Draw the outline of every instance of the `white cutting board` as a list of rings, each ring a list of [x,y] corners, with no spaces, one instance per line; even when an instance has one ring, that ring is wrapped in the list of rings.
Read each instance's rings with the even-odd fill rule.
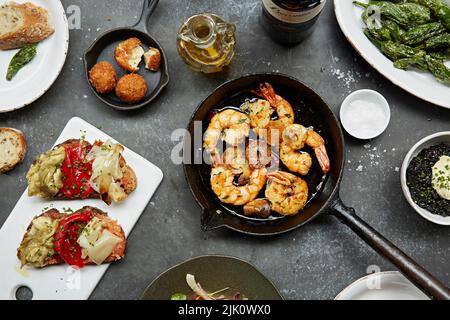
[[[70,201],[50,201],[34,197],[30,198],[27,194],[28,188],[24,193],[0,230],[0,299],[15,299],[15,294],[18,287],[23,286],[29,287],[33,293],[33,299],[87,299],[90,295],[107,269],[109,265],[93,266],[86,266],[80,270],[76,270],[66,265],[53,266],[42,269],[24,268],[25,272],[19,272],[20,263],[16,256],[16,251],[30,222],[34,216],[39,215],[46,207],[61,210],[68,207],[75,211],[87,205],[96,207],[108,213],[110,217],[117,220],[122,227],[127,237],[147,205],[163,178],[163,174],[160,169],[139,155],[125,147],[123,155],[129,165],[134,169],[138,180],[138,188],[122,203],[108,206],[99,199],[76,200]],[[72,138],[79,138],[85,133],[86,140],[92,143],[96,140],[108,140],[116,141],[98,129],[79,118],[73,117],[67,124],[57,141],[55,145]],[[126,255],[124,260],[116,263],[127,263]],[[44,153],[47,150],[39,150]]]

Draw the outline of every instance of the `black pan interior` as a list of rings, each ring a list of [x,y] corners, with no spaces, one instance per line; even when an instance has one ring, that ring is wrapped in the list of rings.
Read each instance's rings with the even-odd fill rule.
[[[316,160],[310,174],[305,178],[313,195],[304,211],[295,216],[289,217],[282,217],[275,215],[268,219],[259,219],[244,217],[241,208],[222,204],[210,188],[210,167],[207,163],[197,164],[186,164],[185,169],[187,180],[196,199],[204,210],[203,222],[211,227],[219,225],[225,225],[231,228],[245,233],[256,234],[274,234],[288,231],[305,223],[319,213],[336,190],[341,175],[343,164],[343,147],[342,134],[339,124],[331,111],[324,101],[313,91],[298,81],[290,77],[278,74],[258,74],[248,76],[231,81],[221,86],[200,104],[192,119],[188,129],[192,137],[194,136],[194,121],[201,121],[203,133],[207,128],[211,114],[215,110],[231,107],[238,107],[245,99],[256,97],[250,92],[262,82],[268,82],[272,84],[277,94],[288,100],[293,106],[295,113],[295,122],[307,126],[312,126],[326,139],[326,147],[330,158],[332,169],[328,176],[323,176]],[[195,150],[191,158],[191,163],[199,163],[200,152],[191,140],[190,150]],[[313,150],[306,150],[312,154]]]
[[[136,37],[141,40],[143,49],[146,51],[151,47],[159,49],[162,56],[161,68],[156,72],[151,72],[144,67],[143,62],[141,62],[140,69],[137,73],[144,77],[148,86],[148,91],[143,101],[132,105],[122,102],[113,92],[105,95],[98,94],[92,86],[91,87],[95,94],[105,103],[114,108],[121,110],[130,110],[140,108],[146,105],[154,99],[167,84],[169,79],[168,74],[166,57],[162,47],[150,36],[146,33],[130,28],[120,28],[108,32],[103,35],[91,46],[86,53],[85,58],[86,76],[89,78],[88,72],[97,62],[104,61],[110,62],[116,70],[119,78],[128,72],[119,67],[114,58],[114,52],[119,43],[132,37]]]

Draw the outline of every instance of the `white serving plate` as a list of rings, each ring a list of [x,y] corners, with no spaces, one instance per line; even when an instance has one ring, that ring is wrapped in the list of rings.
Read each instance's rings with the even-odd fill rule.
[[[401,184],[403,193],[408,202],[414,210],[424,218],[436,224],[450,226],[450,217],[445,217],[432,213],[416,204],[412,198],[410,191],[407,184],[406,172],[412,159],[418,155],[423,149],[442,143],[450,144],[450,131],[446,131],[433,134],[424,138],[418,142],[413,146],[405,157],[402,165],[401,172]]]
[[[334,4],[336,17],[341,29],[348,40],[351,44],[368,63],[393,83],[414,95],[424,100],[446,108],[450,108],[450,87],[439,82],[429,73],[410,70],[406,71],[397,69],[393,66],[393,62],[383,55],[366,37],[363,32],[363,28],[364,24],[361,18],[361,14],[364,10],[352,4],[353,0],[334,0]],[[368,2],[363,0],[361,2]]]
[[[16,289],[21,286],[28,286],[33,292],[33,299],[87,299],[90,295],[107,269],[109,265],[93,266],[87,266],[78,271],[66,265],[53,266],[42,269],[25,268],[25,272],[19,272],[20,263],[16,256],[16,251],[19,246],[26,229],[33,217],[41,213],[44,208],[51,206],[56,209],[69,208],[76,210],[87,205],[97,207],[106,212],[121,225],[127,237],[147,205],[163,178],[163,174],[160,169],[136,153],[125,147],[123,155],[127,162],[135,171],[138,181],[138,188],[121,204],[113,204],[109,207],[99,199],[52,201],[47,201],[36,197],[30,198],[25,191],[6,221],[0,230],[0,299],[15,299]],[[116,141],[98,129],[79,118],[75,117],[69,121],[54,145],[61,143],[71,138],[79,138],[85,132],[86,140],[92,143],[95,139]],[[127,264],[126,256],[125,259],[118,263]]]
[[[390,271],[388,272],[381,272],[368,275],[356,281],[346,288],[336,296],[335,300],[429,300],[429,298],[421,291],[416,287],[399,272],[395,271]]]
[[[40,43],[37,48],[37,53],[34,59],[17,73],[15,77],[10,81],[6,80],[7,69],[11,59],[18,50],[0,50],[0,112],[6,112],[15,110],[23,107],[33,102],[40,97],[47,91],[57,78],[65,62],[67,54],[69,41],[69,30],[64,8],[59,0],[33,0],[31,2],[48,10],[50,22],[55,30],[54,34]],[[28,2],[30,0],[15,0],[20,3]],[[0,5],[6,2],[5,0],[0,0]]]

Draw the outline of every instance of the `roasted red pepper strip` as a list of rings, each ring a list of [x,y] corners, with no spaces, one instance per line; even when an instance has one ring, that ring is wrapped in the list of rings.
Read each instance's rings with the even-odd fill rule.
[[[60,219],[54,238],[54,251],[68,264],[75,267],[81,268],[85,265],[85,261],[81,257],[81,248],[77,242],[77,240],[82,228],[92,219],[92,215],[90,211],[84,211],[84,212],[68,216],[68,217]]]
[[[80,143],[64,147],[66,155],[65,159],[61,167],[61,170],[64,176],[62,189],[60,191],[65,198],[88,198],[94,191],[90,185],[89,180],[92,174],[92,161],[86,163],[85,159],[91,148],[90,146]]]

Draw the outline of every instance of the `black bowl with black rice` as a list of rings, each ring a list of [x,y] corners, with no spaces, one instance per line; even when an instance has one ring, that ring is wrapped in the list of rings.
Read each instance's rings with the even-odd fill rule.
[[[440,197],[432,185],[432,168],[439,160],[441,156],[450,156],[450,145],[442,143],[423,149],[416,157],[412,159],[407,169],[406,174],[407,185],[413,200],[416,204],[434,214],[445,217],[450,216],[450,201]]]

